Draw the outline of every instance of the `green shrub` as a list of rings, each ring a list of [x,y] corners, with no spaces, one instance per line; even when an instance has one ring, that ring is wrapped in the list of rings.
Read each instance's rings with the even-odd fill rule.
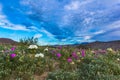
[[[31,45],[32,44],[37,45],[38,43],[38,38],[31,37],[31,39],[29,36],[28,38],[20,39],[19,44],[22,45]]]
[[[112,61],[108,60],[104,59],[105,58],[100,59],[99,57],[99,59],[89,58],[85,58],[81,64],[79,64],[78,68],[79,66],[78,72],[79,76],[79,80],[119,80],[120,78],[120,64],[115,63],[117,62],[110,60]]]
[[[78,76],[77,72],[69,72],[61,70],[57,70],[59,71],[52,72],[48,74],[47,80],[79,80],[78,77]]]

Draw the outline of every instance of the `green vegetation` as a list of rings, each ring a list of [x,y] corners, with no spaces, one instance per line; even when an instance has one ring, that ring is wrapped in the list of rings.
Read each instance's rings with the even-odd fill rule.
[[[114,51],[114,50],[110,48],[106,50],[93,50],[81,48],[71,47],[64,46],[52,47],[45,47],[34,45],[37,43],[37,39],[29,38],[30,39],[21,40],[21,45],[14,46],[10,45],[1,45],[0,48],[0,80],[120,80],[120,51]],[[46,73],[45,79],[43,79],[42,74]],[[39,76],[39,78],[37,78],[34,76]],[[32,42],[32,46],[31,44]]]

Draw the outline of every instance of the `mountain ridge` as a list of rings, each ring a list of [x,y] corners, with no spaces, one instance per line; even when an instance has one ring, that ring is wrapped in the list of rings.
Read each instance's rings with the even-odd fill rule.
[[[0,44],[17,44],[18,42],[13,40],[9,38],[0,38]]]
[[[84,45],[86,46],[93,49],[103,49],[112,48],[116,50],[120,50],[120,40],[115,40],[113,41],[97,41],[86,44]]]

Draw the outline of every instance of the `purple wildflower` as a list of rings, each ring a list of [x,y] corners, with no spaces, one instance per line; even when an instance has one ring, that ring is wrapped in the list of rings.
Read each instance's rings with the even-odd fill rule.
[[[74,52],[73,51],[72,56],[76,59],[78,59],[78,57],[76,53]]]
[[[81,56],[84,57],[85,57],[85,50],[82,50],[81,52]]]
[[[73,51],[72,56],[76,56],[78,55],[74,52]]]
[[[49,51],[53,54],[55,54],[57,52],[54,50]]]
[[[7,53],[11,51],[10,50],[6,50],[3,52]]]
[[[14,54],[13,52],[11,55],[10,53],[10,58],[15,58],[16,56],[15,52]]]
[[[62,47],[63,46],[58,46],[58,50],[59,48],[61,51]]]
[[[104,54],[106,53],[106,50],[99,50],[99,53]]]
[[[62,56],[60,55],[62,54],[58,53],[55,55],[59,58]]]
[[[90,51],[94,54],[97,54],[97,51],[94,50]]]
[[[15,49],[15,47],[13,47],[12,46],[11,51],[14,51]]]
[[[71,60],[73,59],[69,58],[67,60],[69,63],[73,61]]]

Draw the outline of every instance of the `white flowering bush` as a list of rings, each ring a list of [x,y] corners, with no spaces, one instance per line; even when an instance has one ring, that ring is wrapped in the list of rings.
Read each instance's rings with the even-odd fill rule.
[[[36,45],[29,45],[28,49],[38,49],[38,46]]]
[[[44,49],[44,51],[48,51],[49,50],[48,47]]]
[[[44,55],[43,53],[38,53],[40,54],[35,54],[35,57],[42,57],[43,59]]]

